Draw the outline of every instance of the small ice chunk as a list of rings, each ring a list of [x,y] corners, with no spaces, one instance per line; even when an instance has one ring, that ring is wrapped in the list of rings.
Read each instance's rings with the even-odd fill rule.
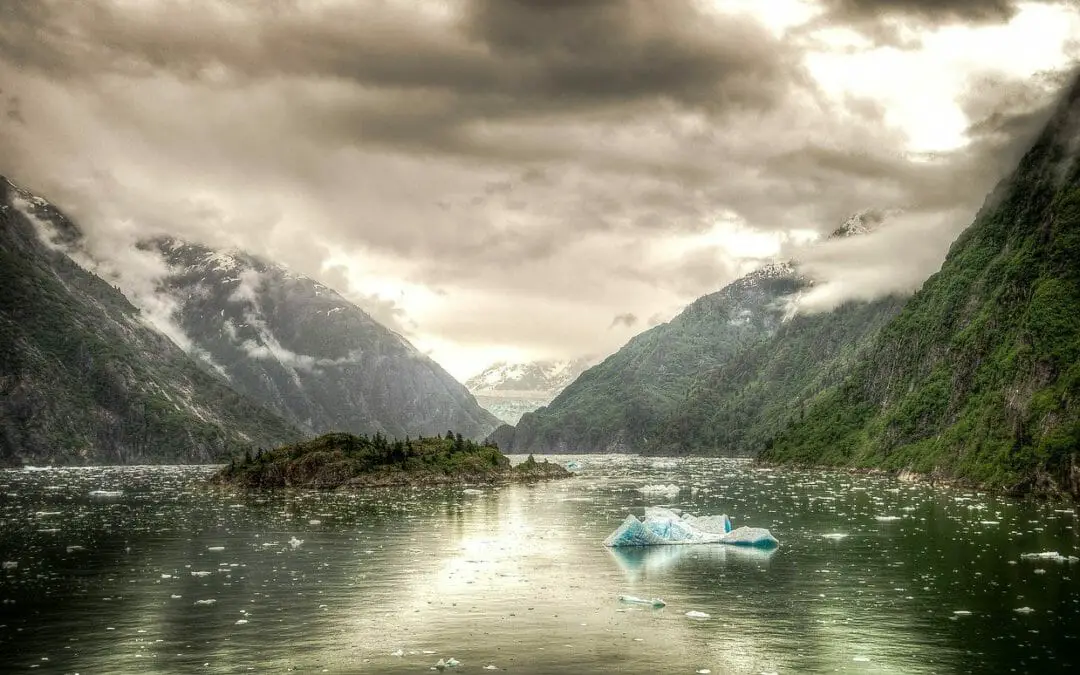
[[[208,606],[212,605],[216,603],[216,599],[205,599],[203,600],[197,600],[193,603],[195,607],[196,606]]]
[[[183,595],[173,594],[169,597],[171,597],[171,599],[181,599]]]
[[[399,649],[391,653],[391,656],[398,657],[402,657],[406,654],[405,653],[403,649]]]
[[[248,623],[248,619],[238,619],[235,623],[235,625],[243,625]]]
[[[213,552],[217,552],[224,551],[226,547],[222,546],[212,546],[207,548],[207,550]]]
[[[897,516],[877,516],[876,519],[879,522],[892,522],[901,520],[901,517]]]
[[[441,671],[445,670],[446,666],[446,662],[442,659],[440,658],[434,667],[438,670]]]
[[[849,536],[848,534],[844,533],[829,533],[823,535],[822,534],[823,538],[836,541],[841,540]]]
[[[650,484],[638,488],[639,491],[647,495],[664,497],[671,499],[677,498],[681,490],[680,486],[673,484]]]
[[[1022,559],[1037,560],[1049,560],[1060,563],[1072,563],[1080,561],[1076,556],[1065,556],[1055,551],[1048,551],[1044,552],[1020,554]]]
[[[1035,611],[1032,607],[1023,606],[1015,609],[1014,612],[1021,614],[1029,614]]]
[[[1021,554],[1021,559],[1055,559],[1061,557],[1057,551],[1045,551],[1047,552],[1027,553]]]
[[[700,611],[692,610],[685,613],[685,616],[692,619],[707,619],[711,618],[710,614]]]
[[[649,605],[655,608],[660,608],[666,606],[666,602],[660,598],[646,599],[634,596],[624,595],[620,595],[618,601],[629,604],[634,604]]]
[[[293,549],[296,549],[301,546],[305,541],[298,538],[294,536],[288,542]]]
[[[483,494],[483,490],[472,488],[467,488],[462,490],[462,493],[468,495],[479,495]]]
[[[482,668],[485,670],[498,670],[498,667],[492,664],[489,664],[485,666]]]
[[[956,610],[952,613],[957,616],[969,616],[973,613],[972,612],[967,610]]]
[[[565,466],[566,470],[573,471],[580,470],[581,466],[580,462],[574,461],[569,461]]]
[[[190,576],[199,577],[204,577],[208,576],[212,573],[208,571],[192,571]]]
[[[5,570],[14,570],[18,568],[18,561],[4,561],[1,567]]]
[[[446,667],[457,667],[461,662],[456,659],[451,657],[446,660]]]
[[[89,492],[89,496],[93,498],[109,499],[110,498],[118,498],[123,496],[123,491],[119,490],[93,490]]]
[[[308,524],[314,526],[321,525],[322,521],[318,519],[310,519]]]

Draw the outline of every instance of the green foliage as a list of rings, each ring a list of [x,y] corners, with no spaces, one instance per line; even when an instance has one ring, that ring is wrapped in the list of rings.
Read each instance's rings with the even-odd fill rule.
[[[1075,169],[1071,180],[1062,180],[1059,125],[1052,123],[1006,184],[1001,186],[973,224],[954,244],[944,265],[881,332],[849,371],[844,384],[833,388],[808,409],[802,419],[777,436],[763,457],[769,461],[806,462],[913,469],[968,479],[991,486],[1080,492],[1071,468],[1080,458],[1080,269],[1080,192]],[[1080,84],[1068,99],[1073,111],[1080,106]],[[836,417],[836,409],[852,411]]]
[[[790,424],[804,418],[808,407],[820,392],[839,382],[845,369],[854,361],[861,346],[898,312],[903,301],[898,298],[891,297],[870,303],[848,303],[830,312],[794,317],[773,336],[767,337],[732,357],[729,362],[704,375],[692,384],[685,398],[664,421],[649,448],[653,452],[667,454],[753,455],[765,449],[770,440]]]
[[[491,444],[474,442],[452,432],[444,436],[402,440],[390,440],[378,433],[372,436],[335,433],[261,453],[253,457],[247,452],[242,459],[234,458],[215,478],[219,482],[247,487],[271,488],[288,487],[332,488],[360,484],[406,484],[414,482],[448,482],[456,480],[494,480],[498,479],[561,477],[569,474],[557,465],[537,462],[531,457],[518,467],[511,469],[510,460]]]
[[[671,322],[654,327],[631,339],[623,348],[598,365],[586,371],[547,406],[522,417],[513,434],[512,443],[502,442],[511,452],[546,452],[628,450],[645,450],[661,432],[695,380],[759,341],[778,327],[783,313],[778,299],[797,290],[801,283],[791,274],[737,282],[723,290],[696,300]]]

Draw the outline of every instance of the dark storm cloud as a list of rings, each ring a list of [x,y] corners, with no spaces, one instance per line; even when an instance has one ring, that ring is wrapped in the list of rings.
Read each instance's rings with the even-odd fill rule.
[[[936,23],[950,21],[979,22],[1000,22],[1008,20],[1016,13],[1019,2],[1012,0],[827,0],[825,4],[831,8],[830,17],[835,20],[841,20],[845,18],[867,19],[890,15],[898,15],[923,19]]]
[[[841,25],[855,29],[876,43],[904,49],[916,49],[922,41],[902,32],[901,27],[926,26],[933,27],[949,24],[985,25],[1005,23],[1015,16],[1023,4],[1034,2],[1052,5],[1066,5],[1073,0],[824,0],[825,12],[806,28]]]
[[[731,107],[760,109],[774,105],[799,73],[792,51],[752,20],[703,14],[692,0],[616,0],[569,2],[510,0],[477,0],[447,5],[460,11],[448,19],[425,18],[398,3],[376,0],[316,10],[289,2],[249,2],[209,11],[195,4],[162,3],[134,12],[101,0],[87,0],[76,5],[40,1],[4,4],[0,11],[0,52],[9,60],[57,77],[76,78],[107,73],[148,76],[160,71],[191,80],[243,82],[268,77],[328,78],[383,90],[378,97],[344,97],[339,108],[321,113],[332,129],[344,136],[402,142],[418,138],[454,150],[469,121],[540,117],[665,100],[714,111]]]
[[[609,328],[614,328],[618,326],[631,327],[635,326],[640,321],[636,314],[632,313],[623,313],[614,316]]]

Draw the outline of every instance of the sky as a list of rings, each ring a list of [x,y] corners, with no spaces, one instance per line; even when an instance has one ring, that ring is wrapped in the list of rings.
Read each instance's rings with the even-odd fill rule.
[[[844,300],[913,290],[939,266],[950,244],[1032,141],[1080,60],[1080,3],[1045,0],[249,0],[226,2],[184,0],[0,0],[0,172],[59,205],[86,231],[89,244],[125,290],[152,288],[155,266],[123,264],[123,255],[138,239],[164,233],[215,246],[242,248],[317,278],[357,303],[464,380],[492,362],[601,356],[771,258],[796,258],[820,283],[801,311],[823,311]],[[855,241],[823,242],[818,238],[868,208],[885,215],[876,231]]]

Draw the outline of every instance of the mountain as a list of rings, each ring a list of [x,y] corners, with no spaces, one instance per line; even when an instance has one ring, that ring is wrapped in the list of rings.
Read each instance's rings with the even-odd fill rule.
[[[811,320],[801,316],[791,322],[792,306],[799,293],[813,286],[814,281],[800,274],[795,261],[767,264],[714,293],[698,299],[672,321],[638,335],[609,359],[582,374],[545,408],[523,416],[516,427],[501,426],[491,438],[508,452],[637,452],[746,454],[759,437],[769,437],[780,428],[771,423],[782,417],[781,408],[733,413],[735,419],[758,416],[762,423],[737,440],[721,435],[714,426],[726,418],[708,409],[715,386],[706,379],[747,377],[756,369],[779,369],[783,358],[813,357],[820,370],[793,379],[783,370],[784,394],[795,400],[828,381],[828,371],[850,356],[850,347],[880,324],[880,318],[896,308],[893,300],[869,308],[849,307],[836,327],[827,318]],[[853,215],[827,237],[832,240],[870,233],[893,213],[869,209]],[[822,335],[786,349],[772,366],[764,364],[770,354],[765,344],[776,335],[801,335],[804,325],[821,322]],[[755,396],[770,396],[775,387],[767,384]],[[743,398],[748,406],[754,395]]]
[[[672,320],[633,337],[622,349],[582,374],[545,407],[523,416],[516,427],[503,426],[491,437],[504,452],[635,452],[645,446],[658,421],[666,418],[673,406],[684,398],[689,384],[701,373],[712,369],[779,328],[785,313],[784,299],[805,285],[790,264],[775,262],[744,276],[718,292],[699,298]]]
[[[805,414],[806,402],[841,379],[864,348],[889,320],[898,314],[905,300],[900,296],[891,296],[871,302],[848,302],[828,312],[795,315],[781,326],[774,335],[760,341],[692,383],[685,399],[675,406],[669,416],[657,424],[657,432],[644,450],[652,454],[673,455],[695,455],[752,456],[761,451],[769,440]]]
[[[580,359],[558,361],[554,360],[517,363],[498,362],[466,381],[466,386],[470,391],[484,393],[507,392],[551,393],[556,394],[568,385],[593,363],[593,359],[579,358]]]
[[[762,456],[769,461],[906,469],[963,479],[1019,492],[1080,493],[1080,111],[1080,81],[1074,81],[1054,116],[1012,175],[995,189],[968,229],[956,240],[939,272],[930,278],[862,353],[841,382],[823,391],[807,404],[803,419],[778,435]]]
[[[116,288],[79,265],[63,251],[81,240],[81,232],[51,204],[0,177],[0,343],[0,464],[110,464],[218,461],[246,446],[272,446],[300,439],[300,432],[257,404],[232,390],[224,379],[205,370],[175,344],[144,321],[140,312]]]
[[[173,317],[198,351],[242,393],[257,401],[309,434],[337,431],[398,437],[439,434],[451,429],[471,438],[483,438],[500,422],[480,406],[466,388],[401,336],[388,329],[333,290],[308,277],[290,272],[284,267],[239,251],[224,252],[172,239],[161,239],[143,244],[161,253],[170,270],[156,291],[177,303]]]
[[[556,362],[552,360],[517,363],[498,362],[466,381],[466,387],[473,393],[480,405],[508,424],[516,424],[522,415],[550,403],[554,397],[594,363],[594,359],[581,358]]]

